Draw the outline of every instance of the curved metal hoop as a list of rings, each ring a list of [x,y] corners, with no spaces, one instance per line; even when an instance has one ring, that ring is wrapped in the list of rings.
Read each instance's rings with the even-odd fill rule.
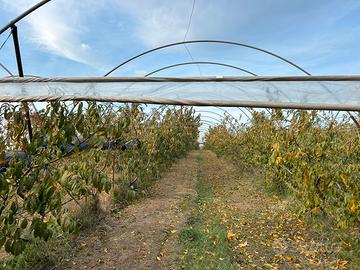
[[[10,76],[14,76],[9,69],[4,66],[4,65],[0,63],[0,67],[10,75]]]
[[[203,113],[207,114],[205,113],[209,113],[217,116],[221,118],[220,119],[224,118],[224,115],[219,114],[219,113],[207,110],[197,110],[196,112],[202,115]]]
[[[219,62],[205,61],[196,61],[192,62],[187,62],[175,64],[160,68],[145,75],[143,76],[146,77],[147,77],[158,72],[171,68],[185,65],[198,64],[202,64],[215,65],[227,67],[242,71],[254,76],[258,76],[258,75],[250,71],[237,66],[235,66]],[[234,119],[237,124],[239,124],[238,120],[231,114],[226,110],[220,107],[216,106],[216,107],[224,112]],[[240,108],[239,108],[246,117],[250,120],[251,118]]]
[[[210,121],[202,119],[200,119],[200,122],[201,124],[205,124],[211,127],[215,127],[216,125],[217,124]]]
[[[199,128],[199,131],[204,133],[205,134],[208,130],[203,128]]]
[[[232,65],[222,63],[218,62],[206,61],[194,61],[192,62],[185,62],[171,65],[160,68],[149,73],[143,76],[146,77],[147,77],[161,71],[172,68],[180,66],[191,65],[203,64],[206,65],[215,65],[227,67],[238,70],[254,76],[258,76],[256,74],[246,69]]]
[[[223,122],[221,120],[211,116],[205,115],[201,115],[201,118],[206,118],[204,120],[208,119],[208,120],[212,121],[211,120],[217,121],[216,122],[220,124]]]
[[[207,119],[205,118],[211,119],[216,121],[220,124],[223,123],[224,116],[215,112],[210,111],[206,111],[202,110],[203,111],[196,111],[202,116],[200,117]],[[232,128],[236,129],[236,127],[233,122],[229,121],[228,122]],[[219,119],[205,114],[209,113],[217,116],[221,118]],[[229,116],[235,120],[237,124],[239,124],[236,118],[229,114]]]
[[[240,124],[237,118],[235,117],[225,109],[221,107],[217,106],[214,107],[220,110],[225,113],[225,114],[229,116],[239,125],[240,125]]]
[[[259,51],[272,56],[281,60],[289,64],[302,72],[307,75],[311,75],[311,74],[302,68],[291,61],[281,56],[267,50],[247,44],[230,41],[218,40],[193,40],[189,41],[184,41],[172,43],[160,46],[143,52],[130,58],[116,66],[104,75],[104,77],[108,76],[109,75],[122,66],[142,56],[150,53],[156,51],[166,48],[185,44],[206,43],[212,43],[225,44],[243,47]]]
[[[246,107],[240,108],[242,107],[237,107],[242,113],[242,114],[246,116],[249,121],[251,121],[253,112],[248,108]],[[244,110],[244,109],[248,111],[249,114],[250,112],[250,117]]]
[[[0,30],[0,35],[12,26],[16,24],[16,23],[20,21],[27,16],[39,8],[51,1],[52,0],[44,0],[36,4],[18,16],[14,19],[12,20],[2,28]]]

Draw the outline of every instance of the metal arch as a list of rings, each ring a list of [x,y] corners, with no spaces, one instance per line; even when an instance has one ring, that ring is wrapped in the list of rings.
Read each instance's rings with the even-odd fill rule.
[[[191,62],[187,62],[175,64],[167,66],[161,68],[144,75],[144,77],[147,77],[158,72],[171,68],[185,65],[198,64],[202,64],[217,65],[221,66],[228,67],[245,72],[253,76],[258,76],[258,75],[248,70],[244,69],[243,68],[227,64],[218,62],[206,61],[195,61]],[[234,117],[225,110],[218,106],[215,107],[218,108],[222,110],[232,117],[235,121],[239,124],[236,118]],[[251,121],[251,117],[248,116],[242,109],[243,108],[237,108],[249,119],[247,120]],[[244,108],[247,109],[252,115],[252,113],[248,108]]]
[[[206,118],[207,119],[217,121],[215,122],[222,124],[220,123],[224,123],[222,121],[214,117],[206,115],[201,115],[200,119],[201,118]]]
[[[152,112],[150,110],[148,118],[145,119],[145,121],[148,121],[157,115],[157,116],[161,116],[165,109],[166,109],[170,106],[172,105],[161,105],[156,108],[154,108]]]
[[[112,73],[120,67],[133,60],[146,54],[165,48],[179,45],[183,44],[200,43],[217,43],[226,44],[244,47],[262,52],[266,54],[270,55],[283,61],[287,63],[296,68],[307,75],[312,75],[302,68],[291,61],[281,56],[267,50],[254,46],[236,42],[219,40],[197,40],[187,41],[183,40],[185,41],[173,43],[165,45],[146,51],[131,58],[120,64],[107,73],[106,72],[105,77]],[[20,21],[24,18],[52,0],[42,0],[12,20],[2,28],[0,30],[0,35],[10,28],[14,27],[16,23]],[[352,115],[348,110],[347,112],[353,121],[357,125],[359,125],[358,122]],[[2,65],[0,66],[12,76],[11,72]]]
[[[168,107],[172,105],[165,105],[155,108],[152,113],[151,111],[149,114],[149,117],[144,121],[148,121],[149,120],[157,114],[160,115],[164,112],[165,109],[170,108]],[[233,119],[236,123],[240,125],[240,124],[234,116],[233,116],[228,112],[220,107],[215,107],[222,110],[223,111]],[[195,113],[203,112],[204,113],[212,113],[220,117],[223,117],[223,115],[210,111],[196,111],[195,109]],[[207,117],[212,119],[215,120],[220,123],[221,122],[220,120],[209,116],[203,115],[203,117]],[[229,122],[233,128],[237,128],[236,127],[233,123]],[[200,119],[201,121],[201,116]]]
[[[153,109],[153,111],[150,111],[149,114],[148,118],[145,119],[145,121],[147,121],[156,116],[160,116],[161,117],[165,110],[170,108],[170,106],[174,107],[173,108],[173,109],[180,108],[183,106],[174,105],[160,105],[162,106],[158,106],[158,107]]]
[[[233,121],[234,120],[239,126],[240,124],[237,118],[235,117],[226,110],[223,108],[219,106],[215,106],[215,108],[219,109],[225,113],[229,116],[232,117]],[[244,115],[249,118],[246,114]]]
[[[205,135],[209,132],[209,128],[213,128],[217,127],[215,126],[210,122],[206,121],[202,121],[204,122],[201,122],[201,124],[199,128],[199,130],[202,129],[202,131],[204,134]],[[236,136],[234,136],[233,135],[232,142],[236,140]],[[204,126],[207,126],[207,128],[203,127],[201,127],[204,123]],[[237,132],[236,133],[237,135]]]
[[[198,140],[203,141],[204,141],[205,138],[207,133],[207,129],[206,131],[204,130],[199,130],[200,132],[198,134]]]
[[[201,62],[188,62],[176,64],[164,67],[151,72],[143,76],[146,77],[147,77],[151,75],[160,71],[174,67],[185,65],[188,65],[198,63],[202,63],[206,64],[223,66],[233,68],[242,71],[246,72],[251,75],[256,76],[258,75],[254,73],[239,67],[226,64],[217,62],[205,61]],[[226,110],[218,106],[215,107],[221,110],[225,113],[232,117],[235,121],[239,124],[238,120],[233,116]],[[247,120],[251,120],[251,119],[240,107],[239,110],[249,119]]]
[[[312,75],[302,68],[291,61],[279,55],[267,50],[254,46],[242,43],[230,41],[218,40],[195,40],[185,41],[185,40],[180,42],[172,43],[157,47],[141,53],[121,63],[104,75],[105,77],[109,75],[116,70],[127,63],[146,54],[159,50],[169,47],[186,44],[203,43],[215,43],[233,45],[247,48],[262,52],[269,55],[279,59],[291,65],[297,69],[308,75]],[[2,28],[0,30],[0,35],[8,29],[10,28],[27,16],[52,0],[43,0],[33,6],[22,13],[14,19],[12,20]],[[248,72],[243,70],[241,71]]]
[[[208,133],[208,129],[199,129],[198,137],[198,141],[200,139],[203,139],[205,138],[207,133]],[[202,141],[204,140],[200,140]]]
[[[258,76],[256,74],[246,69],[232,65],[227,64],[218,62],[206,61],[193,61],[191,62],[185,62],[171,65],[167,66],[161,68],[151,72],[145,75],[144,77],[147,77],[155,73],[168,69],[175,67],[189,65],[195,65],[199,64],[210,65],[215,65],[227,67],[238,70],[254,76]]]
[[[7,72],[10,76],[14,76],[9,69],[5,67],[2,63],[0,63],[0,67]]]
[[[249,119],[247,120],[251,121],[252,117],[248,116],[247,112],[246,114],[245,111],[242,109],[245,108],[252,116],[252,112],[246,107],[241,108],[242,107],[235,107],[238,108],[243,114],[244,115]]]
[[[46,4],[52,0],[44,0],[36,4],[18,16],[14,19],[12,20],[2,28],[0,30],[0,35],[8,29],[10,28],[18,22],[36,10],[42,6]]]
[[[196,61],[194,62],[187,62],[175,64],[161,68],[144,75],[144,77],[147,77],[153,74],[161,71],[167,69],[174,67],[185,65],[196,64],[196,63],[213,65],[217,65],[231,68],[242,71],[254,76],[258,76],[258,75],[248,70],[244,69],[243,68],[227,64],[218,62],[206,61]],[[218,106],[214,106],[217,108],[221,110],[228,115],[234,119],[237,124],[239,124],[238,120],[226,110]],[[250,120],[252,119],[240,108],[239,108],[246,117]]]
[[[211,121],[200,119],[200,122],[208,125],[213,127],[216,126],[216,123],[211,122]]]
[[[201,119],[200,120],[201,125],[206,124],[204,125],[213,126],[216,124],[209,121]]]
[[[200,118],[206,118],[214,120],[221,124],[224,122],[222,121],[221,120],[211,116],[201,114],[201,111],[200,113]],[[236,129],[236,127],[232,122],[228,121],[228,122],[232,128]],[[215,113],[214,114],[219,116],[222,117],[224,117],[219,114]],[[208,112],[203,112],[206,113]],[[210,113],[212,113],[211,111]]]
[[[225,122],[220,121],[220,120],[210,116],[203,115],[202,117],[216,121],[216,122],[221,125]],[[237,127],[231,122],[229,121],[224,123],[229,123],[232,129],[233,128],[235,130],[237,130]]]
[[[246,114],[242,108],[238,107],[237,107],[248,119],[250,121],[252,120],[252,116],[254,112],[254,109],[253,108],[243,107],[245,109],[251,114],[251,117]],[[270,115],[272,114],[269,109],[270,108],[261,108],[263,109],[269,113]]]
[[[216,115],[222,118],[224,118],[224,115],[222,115],[218,113],[212,111],[204,110],[197,110],[196,112],[201,114],[202,113],[210,113],[214,115]]]
[[[302,68],[291,61],[285,58],[267,50],[250,45],[247,44],[230,41],[218,40],[192,40],[190,41],[184,41],[172,43],[164,45],[145,51],[130,58],[116,66],[104,75],[104,77],[108,76],[109,75],[122,66],[142,56],[150,53],[156,51],[166,48],[185,44],[206,43],[212,43],[225,44],[243,47],[255,50],[269,55],[279,59],[289,64],[302,72],[307,75],[311,75],[311,74]]]
[[[205,137],[208,132],[208,129],[199,129],[199,131],[198,136],[199,134],[198,139],[202,138],[206,138]]]
[[[204,141],[202,140],[205,139],[206,135],[208,132],[207,128],[205,131],[205,129],[201,129],[198,131],[200,131],[198,135],[198,140],[201,139],[203,139],[200,141]]]

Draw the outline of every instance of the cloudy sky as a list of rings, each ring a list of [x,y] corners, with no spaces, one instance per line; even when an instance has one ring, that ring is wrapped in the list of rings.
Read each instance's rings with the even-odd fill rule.
[[[48,76],[101,76],[119,63],[136,54],[159,45],[183,40],[188,27],[193,0],[53,0],[18,24],[25,74]],[[360,32],[360,0],[271,0],[196,0],[191,23],[186,40],[205,39],[219,39],[240,42],[267,49],[293,61],[313,74],[358,74],[360,70],[359,42]],[[193,58],[199,61],[215,61],[242,67],[260,75],[281,75],[301,74],[298,70],[267,55],[244,48],[215,44],[198,44],[187,46]],[[192,60],[184,46],[177,46],[148,55],[126,65],[113,75],[143,75],[164,66]],[[239,71],[220,67],[202,65],[181,67],[157,73],[162,76],[199,75],[246,75]],[[0,25],[4,25],[10,20],[37,2],[32,0],[0,0]],[[0,52],[0,62],[16,74],[16,66],[11,39],[7,43]],[[0,35],[0,44],[6,39],[8,31]],[[0,69],[0,76],[8,75]]]
[[[102,76],[118,64],[139,53],[161,45],[184,40],[185,34],[187,40],[206,39],[228,40],[256,46],[273,52],[292,61],[314,75],[347,74],[360,74],[360,0],[195,0],[191,23],[188,28],[194,0],[53,0],[19,23],[18,27],[25,74],[43,76]],[[214,61],[241,67],[259,75],[301,75],[300,71],[268,55],[245,48],[216,44],[187,45],[190,55],[183,45],[166,49],[147,55],[127,64],[111,75],[122,76],[141,76],[165,66],[188,61]],[[240,75],[246,75],[242,71],[217,66],[203,65],[178,67],[157,73],[158,76]],[[36,3],[41,0],[0,0],[0,27]],[[0,51],[0,62],[16,74],[16,65],[11,38]],[[201,108],[203,123],[202,129],[206,130],[210,123],[217,123],[213,118],[220,119],[224,112],[220,109]],[[247,117],[238,108],[227,109],[229,113],[246,121]],[[9,31],[0,35],[0,46],[8,36]],[[0,76],[8,76],[6,72],[0,68]]]

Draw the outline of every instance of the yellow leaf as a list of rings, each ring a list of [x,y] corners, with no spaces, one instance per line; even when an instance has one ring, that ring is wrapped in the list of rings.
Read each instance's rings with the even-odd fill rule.
[[[276,159],[275,163],[276,165],[280,164],[283,160],[284,159],[280,156],[279,155]]]
[[[320,208],[318,207],[316,207],[312,209],[311,212],[313,214],[318,214],[320,212]]]
[[[300,158],[306,154],[300,149],[299,149],[295,156],[295,158]]]
[[[337,260],[337,266],[339,266],[341,268],[345,268],[348,263],[348,261],[344,260]]]
[[[283,257],[288,261],[291,261],[292,259],[292,257],[288,255],[288,256]]]
[[[248,244],[246,240],[244,243],[240,243],[238,246],[241,248],[243,248],[247,246],[248,246]]]
[[[272,147],[273,151],[276,152],[279,150],[280,146],[280,144],[279,143],[275,143]]]
[[[347,178],[343,175],[341,173],[340,177],[343,183],[347,188],[348,186]]]
[[[278,269],[276,267],[268,263],[266,263],[262,266],[269,268],[270,269]]]
[[[236,235],[230,230],[228,230],[227,233],[227,238],[230,242],[231,241],[236,239]]]
[[[351,208],[350,206],[350,210],[353,214],[354,213],[357,211],[357,207],[354,201],[353,202]]]
[[[295,241],[298,242],[304,241],[304,238],[301,236],[295,236]]]

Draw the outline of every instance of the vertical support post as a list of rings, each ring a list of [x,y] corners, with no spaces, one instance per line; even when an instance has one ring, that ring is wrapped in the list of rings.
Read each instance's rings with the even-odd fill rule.
[[[22,65],[20,48],[18,36],[17,26],[16,25],[12,25],[11,28],[15,52],[16,60],[18,69],[18,73],[19,77],[24,77],[23,69]],[[29,108],[27,102],[22,102],[23,105],[25,109],[27,126],[28,126],[28,130],[30,142],[32,142],[33,135],[31,122]]]
[[[11,26],[11,30],[13,39],[14,46],[16,59],[17,64],[18,72],[19,77],[24,77],[23,69],[22,65],[20,48],[19,44],[17,27],[18,26],[15,25]]]

